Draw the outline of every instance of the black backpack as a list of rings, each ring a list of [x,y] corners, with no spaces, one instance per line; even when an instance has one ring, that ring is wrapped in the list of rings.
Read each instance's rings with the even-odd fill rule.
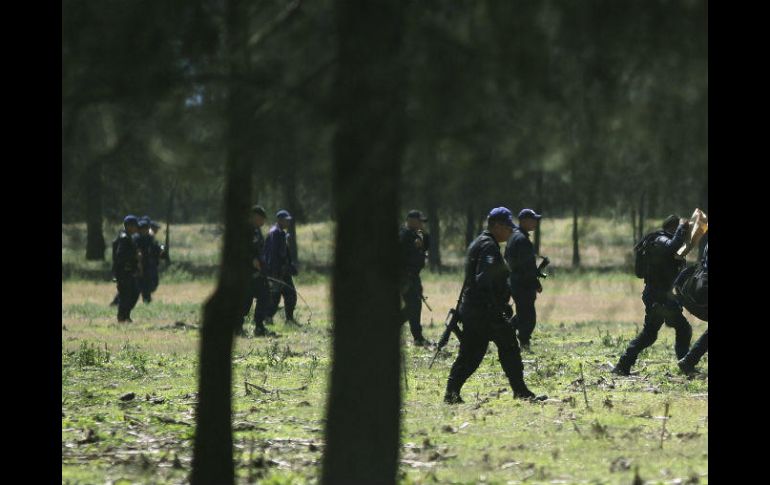
[[[653,248],[655,239],[659,236],[666,234],[662,231],[657,231],[646,235],[634,246],[635,264],[635,274],[638,278],[643,279],[647,277],[649,273],[649,269],[653,262],[652,261],[651,249]]]
[[[708,269],[703,266],[702,259],[699,263],[689,266],[682,271],[674,282],[674,288],[676,297],[680,304],[688,310],[691,314],[704,321],[708,321]]]

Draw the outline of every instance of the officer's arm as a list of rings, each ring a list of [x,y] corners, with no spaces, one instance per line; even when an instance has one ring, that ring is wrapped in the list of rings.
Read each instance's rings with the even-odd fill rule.
[[[688,226],[684,224],[680,224],[677,229],[673,238],[669,238],[664,236],[659,238],[662,247],[668,252],[673,253],[677,251],[684,244]]]
[[[273,258],[273,250],[274,246],[273,241],[273,234],[271,231],[268,235],[265,241],[263,252],[264,256],[264,261],[269,271],[272,268]]]

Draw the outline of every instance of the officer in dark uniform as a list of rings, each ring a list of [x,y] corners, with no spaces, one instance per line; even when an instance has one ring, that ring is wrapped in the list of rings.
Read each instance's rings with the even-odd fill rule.
[[[138,248],[137,242],[138,236],[138,220],[134,215],[129,215],[124,218],[124,228],[113,242],[113,262],[112,271],[117,282],[118,298],[118,311],[117,316],[118,322],[131,322],[130,313],[136,304],[139,296],[139,291],[136,278],[140,276],[142,255]]]
[[[143,302],[147,304],[151,302],[151,275],[152,271],[151,266],[153,238],[150,233],[150,225],[151,221],[149,216],[143,216],[138,219],[138,224],[139,232],[137,238],[137,243],[138,249],[143,256],[141,263],[141,274],[137,279],[137,283]]]
[[[150,220],[150,234],[151,242],[149,246],[149,262],[146,267],[149,272],[148,278],[150,295],[156,291],[159,284],[159,269],[160,261],[164,256],[164,247],[158,242],[156,237],[157,233],[160,229],[160,226],[157,222]]]
[[[429,247],[428,235],[423,233],[423,222],[428,221],[419,210],[413,210],[408,213],[405,225],[401,229],[399,235],[399,241],[401,261],[401,291],[405,306],[404,311],[405,317],[408,321],[415,345],[420,346],[427,346],[431,343],[422,336],[421,315],[423,290],[420,277],[420,272],[425,266],[426,253]]]
[[[266,213],[263,207],[255,204],[252,208],[252,222],[254,229],[250,246],[250,251],[252,271],[249,296],[243,311],[244,318],[248,315],[253,300],[256,299],[253,321],[255,325],[254,332],[254,337],[267,336],[275,336],[275,333],[268,331],[265,327],[264,322],[272,307],[270,291],[266,273],[267,268],[264,258],[264,251],[265,241],[261,229],[266,219]],[[246,336],[245,330],[241,329],[240,336]]]
[[[506,207],[498,207],[489,212],[486,230],[472,242],[468,249],[465,267],[465,282],[459,310],[463,327],[459,353],[450,371],[444,401],[451,404],[463,402],[460,396],[460,391],[464,383],[476,370],[484,357],[490,340],[496,344],[500,362],[512,388],[515,398],[532,398],[543,400],[544,396],[537,397],[526,386],[523,376],[523,365],[514,329],[508,320],[513,312],[509,304],[510,292],[507,281],[509,271],[500,251],[499,243],[507,240],[511,235],[514,225],[511,212]]]
[[[535,302],[537,293],[542,292],[542,286],[538,277],[539,272],[537,268],[535,249],[529,238],[529,233],[535,229],[542,216],[531,209],[524,209],[518,214],[519,224],[514,230],[506,246],[504,258],[511,272],[509,280],[510,291],[516,306],[516,315],[512,321],[518,335],[518,341],[523,351],[529,351],[531,336],[536,324],[536,317]]]
[[[675,329],[675,352],[678,359],[682,359],[687,353],[690,345],[692,334],[691,326],[682,313],[682,307],[675,299],[672,292],[674,281],[684,265],[684,261],[676,255],[676,251],[684,244],[689,222],[672,214],[663,222],[662,231],[658,231],[649,251],[649,264],[642,299],[645,305],[645,321],[642,331],[629,345],[611,372],[620,375],[629,375],[631,368],[635,363],[639,354],[656,341],[658,332],[664,323]]]
[[[265,241],[264,258],[267,269],[267,273],[269,277],[279,281],[271,281],[272,305],[269,317],[275,316],[282,296],[284,300],[286,321],[296,324],[293,314],[297,300],[297,296],[292,277],[297,274],[297,269],[291,258],[288,238],[290,237],[287,231],[292,218],[288,210],[279,210],[276,214],[276,223],[270,230]]]
[[[695,343],[686,355],[678,361],[678,367],[683,373],[688,374],[695,372],[695,367],[703,356],[708,350],[708,328],[704,333]],[[703,269],[708,273],[708,244],[707,242],[703,250],[702,265]]]

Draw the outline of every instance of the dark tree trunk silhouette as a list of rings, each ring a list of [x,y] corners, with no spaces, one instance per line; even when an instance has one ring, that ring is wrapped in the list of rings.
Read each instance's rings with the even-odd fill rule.
[[[573,220],[572,237],[573,245],[572,262],[572,266],[576,268],[580,266],[581,263],[579,251],[579,241],[578,218],[578,210],[577,203],[573,203]]]
[[[440,240],[440,224],[438,208],[435,191],[431,186],[426,190],[427,200],[427,211],[430,239],[430,244],[428,256],[429,267],[433,271],[440,271],[441,267]]]
[[[225,230],[221,265],[217,288],[204,306],[201,333],[199,375],[199,388],[191,481],[193,485],[234,483],[232,426],[231,421],[232,350],[234,331],[241,326],[242,304],[245,299],[249,280],[249,260],[248,249],[249,229],[248,220],[251,195],[251,162],[246,148],[253,136],[253,106],[249,101],[251,93],[242,82],[246,59],[245,55],[247,18],[243,0],[229,0],[226,9],[226,47],[228,56],[229,78],[226,109],[227,125],[225,137],[226,153],[224,208]]]
[[[103,208],[102,189],[103,185],[102,174],[103,161],[101,157],[98,157],[88,165],[84,174],[85,180],[87,234],[86,257],[87,260],[104,260],[106,247],[102,225]]]
[[[536,185],[536,196],[537,202],[536,213],[542,213],[543,205],[543,179],[544,177],[543,170],[539,170]],[[541,225],[542,224],[538,223],[535,229],[534,240],[534,245],[535,253],[539,255],[540,254],[541,234]]]
[[[405,3],[401,1],[381,0],[366,2],[338,0],[336,6],[338,60],[334,99],[337,130],[334,141],[333,189],[336,230],[332,291],[334,323],[333,356],[325,435],[326,439],[322,476],[322,484],[392,484],[396,482],[400,435],[400,355],[398,233],[398,187],[405,140],[405,102],[402,45]]]
[[[638,215],[639,219],[638,228],[638,235],[637,240],[641,239],[645,234],[645,194],[643,191],[640,196],[639,203]]]
[[[636,244],[637,240],[638,242],[637,231],[636,210],[633,206],[631,209],[631,220],[632,236],[632,240],[633,238],[632,244]]]
[[[472,205],[468,204],[466,208],[466,217],[465,240],[465,246],[468,247],[475,237],[476,233],[475,229],[475,213]]]

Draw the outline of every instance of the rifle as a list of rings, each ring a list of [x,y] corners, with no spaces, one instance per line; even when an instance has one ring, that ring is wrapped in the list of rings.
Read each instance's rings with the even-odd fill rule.
[[[459,327],[460,317],[459,308],[463,293],[467,285],[467,277],[464,281],[462,288],[455,307],[450,309],[445,321],[445,329],[437,344],[436,351],[430,364],[429,369],[431,368],[440,351],[446,346],[453,332],[457,335],[458,339],[462,339],[462,332]]]
[[[542,257],[542,260],[540,264],[537,268],[538,276],[540,278],[547,278],[549,274],[543,273],[543,271],[550,263],[550,261],[548,257]]]
[[[432,312],[432,308],[430,306],[427,301],[427,297],[426,297],[423,295],[421,295],[421,299],[428,309],[428,310]]]

